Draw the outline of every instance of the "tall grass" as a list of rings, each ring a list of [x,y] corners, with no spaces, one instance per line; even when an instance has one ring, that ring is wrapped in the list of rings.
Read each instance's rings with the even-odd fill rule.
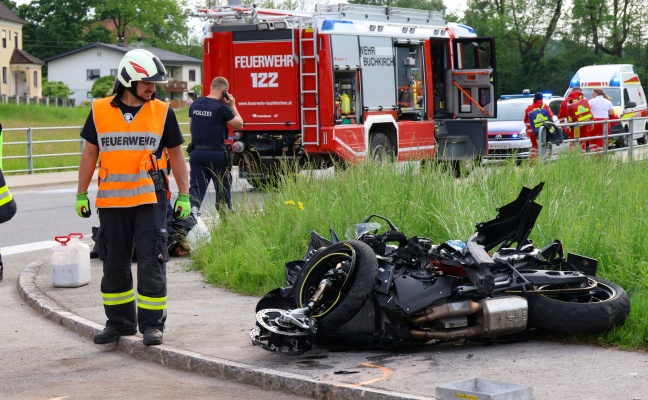
[[[646,164],[642,162],[624,163],[612,157],[594,158],[572,155],[552,163],[517,166],[513,163],[476,169],[467,177],[459,179],[433,165],[419,168],[415,165],[381,166],[372,163],[338,171],[335,175],[323,178],[310,174],[286,174],[277,191],[268,194],[261,202],[245,203],[213,229],[210,243],[195,250],[192,256],[194,267],[200,269],[210,283],[248,294],[259,295],[284,284],[284,262],[302,258],[307,247],[310,231],[315,230],[327,237],[330,227],[343,239],[345,228],[375,213],[385,216],[409,236],[426,236],[438,243],[451,239],[466,240],[474,231],[477,222],[490,220],[496,216],[496,208],[513,200],[524,185],[530,188],[544,181],[546,186],[536,201],[544,207],[530,238],[540,246],[557,239],[562,240],[567,251],[599,259],[599,276],[612,280],[626,289],[632,298],[632,313],[623,326],[599,337],[599,342],[646,349],[647,345],[648,317],[644,311],[648,305],[648,246],[644,243],[648,225],[648,181],[646,177]]]

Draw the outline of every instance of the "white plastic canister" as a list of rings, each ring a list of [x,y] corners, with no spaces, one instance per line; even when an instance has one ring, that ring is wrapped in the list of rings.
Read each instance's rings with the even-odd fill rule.
[[[57,287],[77,287],[85,285],[89,283],[91,279],[90,258],[90,250],[88,245],[79,241],[84,236],[80,233],[72,233],[67,236],[56,236],[55,239],[61,245],[55,245],[51,250],[50,264],[51,280],[52,286]]]

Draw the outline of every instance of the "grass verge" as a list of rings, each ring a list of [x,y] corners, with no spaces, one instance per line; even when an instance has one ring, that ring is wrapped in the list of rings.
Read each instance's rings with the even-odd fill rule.
[[[285,284],[284,262],[302,258],[307,247],[310,231],[315,230],[327,237],[331,227],[342,237],[346,228],[374,213],[388,217],[409,236],[425,236],[438,243],[451,239],[467,240],[477,222],[489,220],[497,216],[496,208],[513,200],[523,186],[532,187],[544,181],[546,186],[537,201],[544,207],[530,238],[540,246],[561,238],[567,251],[599,259],[599,276],[614,281],[626,289],[632,300],[632,312],[623,326],[590,339],[602,344],[645,350],[647,346],[648,317],[643,311],[648,305],[648,249],[644,241],[648,226],[648,181],[646,177],[646,164],[642,162],[624,163],[613,157],[593,158],[572,155],[553,163],[517,166],[513,163],[474,170],[468,177],[459,180],[433,165],[419,169],[414,166],[383,166],[368,164],[339,171],[332,177],[318,178],[311,174],[286,174],[277,191],[269,193],[261,201],[247,202],[212,230],[210,243],[195,250],[192,255],[193,266],[203,272],[209,283],[256,296]]]

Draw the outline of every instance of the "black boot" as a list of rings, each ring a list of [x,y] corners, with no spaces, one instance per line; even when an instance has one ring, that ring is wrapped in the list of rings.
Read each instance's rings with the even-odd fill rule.
[[[91,228],[92,232],[92,238],[95,243],[91,251],[90,252],[90,258],[93,259],[98,258],[97,243],[96,244],[97,237],[98,227],[93,227]]]

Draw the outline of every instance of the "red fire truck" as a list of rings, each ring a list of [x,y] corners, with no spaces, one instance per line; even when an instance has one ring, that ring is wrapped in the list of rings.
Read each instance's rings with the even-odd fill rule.
[[[210,21],[204,31],[203,85],[206,91],[214,77],[225,76],[230,82],[230,92],[236,99],[238,109],[245,123],[243,131],[233,133],[233,164],[239,166],[240,176],[257,185],[268,183],[279,170],[279,165],[284,162],[328,168],[336,162],[355,162],[371,158],[402,161],[434,158],[455,161],[478,158],[487,152],[486,118],[495,116],[495,51],[493,38],[478,38],[470,27],[445,21],[440,12],[353,4],[320,4],[311,12],[260,9],[250,6],[233,6],[199,10],[193,15]]]

